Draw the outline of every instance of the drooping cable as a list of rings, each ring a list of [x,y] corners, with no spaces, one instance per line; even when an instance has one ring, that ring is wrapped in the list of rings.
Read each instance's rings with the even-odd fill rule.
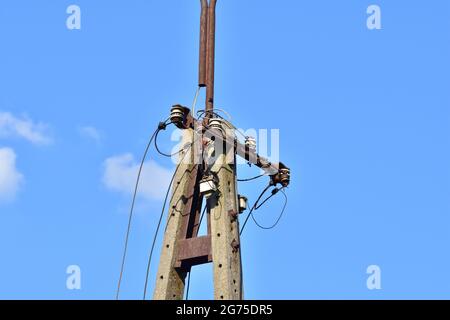
[[[187,147],[188,149],[188,145],[185,146],[178,151],[175,152],[171,154],[166,153],[160,150],[158,143],[158,137],[159,133],[164,129],[161,129],[157,131],[156,134],[154,141],[154,144],[157,151],[160,155],[171,158],[172,157],[177,155],[186,150]]]
[[[196,91],[192,106],[191,111],[192,109],[192,115],[195,115],[195,109],[199,95],[201,88],[199,85]]]
[[[270,196],[269,196],[265,199],[259,204],[257,206],[255,209],[255,210],[259,210],[264,204],[277,194],[282,188],[278,189],[280,188],[276,188],[274,189],[273,189]]]
[[[252,207],[242,227],[240,233],[241,236],[243,232],[248,221],[251,216],[255,223],[255,224],[262,229],[267,230],[273,229],[277,226],[281,219],[284,214],[286,206],[287,206],[288,200],[287,196],[284,191],[284,187],[280,188],[276,188],[272,190],[271,195],[266,198],[260,203],[261,200],[263,196],[271,186],[270,184],[269,186],[265,188]],[[281,213],[276,221],[272,226],[268,227],[263,226],[259,223],[256,220],[254,216],[254,211],[258,210],[273,197],[280,192],[281,191],[284,196],[285,200],[284,206],[283,207]]]
[[[258,222],[254,216],[254,214],[251,215],[253,220],[258,227],[264,230],[270,230],[275,228],[279,223],[284,214],[286,207],[288,203],[288,198],[284,190],[284,188],[280,189],[280,190],[283,195],[284,195],[285,201],[281,212],[278,218],[274,224],[268,227],[263,226]],[[263,204],[264,203],[260,204],[263,205]]]
[[[229,113],[222,109],[214,108],[214,110],[203,110],[205,109],[199,110],[197,112],[197,119],[200,120],[201,118],[202,117],[206,115],[212,115],[219,118],[224,119],[223,115],[222,117],[218,112],[215,111],[219,111],[223,113],[227,116],[229,121],[231,121],[231,116]]]
[[[245,227],[247,224],[249,219],[253,212],[256,208],[257,207],[259,202],[267,191],[270,189],[271,185],[269,184],[261,193],[258,198],[255,202],[245,220],[240,232],[240,234],[241,236],[243,232],[245,228]]]
[[[131,229],[133,214],[141,175],[147,155],[154,139],[157,133],[160,129],[159,130],[159,126],[152,135],[147,145],[143,156],[141,162],[138,172],[133,195],[132,202],[129,215],[128,223],[125,240],[123,255],[122,259],[121,268],[116,295],[116,300],[119,300],[121,286],[125,265],[128,248],[129,238],[130,233]],[[160,125],[161,127],[161,122]]]
[[[197,113],[197,120],[201,120],[201,117],[205,115],[211,114],[214,116],[225,120],[225,118],[215,111],[219,111],[223,113],[229,118],[228,122],[229,125],[245,139],[249,138],[241,131],[241,130],[237,128],[230,122],[229,121],[231,121],[231,115],[226,111],[222,109],[215,108],[214,110],[208,110],[210,111],[204,110],[198,110]]]
[[[181,163],[183,163],[184,159],[188,153],[187,149],[183,149],[186,151],[184,155],[179,162],[172,176],[171,180],[167,189],[163,206],[160,215],[156,230],[155,229],[154,237],[152,243],[151,249],[149,255],[146,274],[144,289],[143,300],[145,300],[147,295],[148,282],[150,271],[153,254],[157,239],[166,207],[170,192],[172,186],[176,175],[180,167]],[[191,144],[190,144],[188,149],[193,145]]]
[[[238,182],[248,182],[256,180],[262,177],[267,176],[267,174],[265,173],[251,178],[245,179],[237,179]]]
[[[215,106],[214,110],[216,115],[218,115],[217,111],[222,112],[227,118],[228,116],[228,120],[231,121],[232,119],[231,115],[225,110],[224,109],[216,108]]]
[[[206,204],[201,215],[198,225],[198,229],[200,229],[203,219],[208,207]]]
[[[192,268],[188,273],[187,287],[186,294],[186,300],[189,300],[189,298],[190,284],[191,278]]]

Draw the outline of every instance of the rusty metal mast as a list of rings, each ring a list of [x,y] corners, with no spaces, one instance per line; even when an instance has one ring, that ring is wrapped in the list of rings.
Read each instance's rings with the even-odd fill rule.
[[[199,71],[199,87],[206,87],[206,115],[207,119],[212,117],[214,106],[214,88],[215,66],[215,35],[216,13],[216,8],[217,0],[210,0],[209,5],[207,0],[201,0],[201,10],[200,33]]]
[[[240,156],[250,163],[264,170],[270,178],[270,183],[275,186],[279,184],[285,187],[290,183],[290,170],[281,163],[274,164],[257,154],[256,150],[238,141],[234,132],[234,126],[222,119],[217,117],[214,111],[215,39],[216,9],[217,0],[201,0],[199,67],[198,87],[206,87],[205,115],[203,121],[198,120],[189,109],[180,105],[173,106],[171,112],[171,122],[183,131],[183,145],[191,144],[190,150],[181,150],[180,157],[183,161],[179,164],[175,177],[167,224],[164,237],[154,294],[154,300],[179,300],[184,298],[186,276],[194,266],[212,262],[214,266],[214,299],[219,300],[243,300],[240,235],[239,230],[239,215],[243,210],[239,207],[236,174],[236,156]],[[207,201],[207,235],[199,236],[201,209],[205,197]],[[217,187],[207,197],[201,187],[202,181],[209,177],[214,177],[209,183],[216,183]],[[213,162],[205,160],[205,154],[214,154]]]

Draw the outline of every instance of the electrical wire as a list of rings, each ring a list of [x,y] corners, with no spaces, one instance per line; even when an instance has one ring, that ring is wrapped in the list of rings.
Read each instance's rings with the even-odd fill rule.
[[[203,210],[202,214],[199,221],[198,228],[199,229],[200,229],[203,219],[208,207],[206,204]]]
[[[237,179],[238,182],[248,182],[256,180],[262,177],[267,176],[267,174],[265,173],[251,178],[245,179]]]
[[[261,229],[268,230],[275,228],[277,226],[281,219],[284,214],[286,206],[287,206],[288,200],[287,196],[284,191],[285,187],[280,188],[276,188],[272,190],[272,194],[265,199],[260,203],[259,203],[261,200],[263,196],[268,190],[271,186],[270,184],[269,186],[265,188],[252,207],[242,227],[240,233],[241,236],[250,217],[251,217],[257,226],[261,228]],[[268,227],[263,226],[259,223],[256,220],[254,216],[254,211],[258,210],[273,197],[280,192],[281,191],[285,198],[285,203],[281,212],[277,220],[272,226]]]
[[[232,119],[231,115],[225,110],[223,109],[218,108],[214,108],[215,111],[217,111],[221,112],[227,116],[229,121],[233,120]],[[215,112],[216,115],[219,115],[217,114],[219,113]]]
[[[214,115],[215,115],[214,112],[215,111],[207,111],[203,109],[202,110],[198,110],[197,113],[197,120],[201,120],[201,117],[205,115],[206,114],[210,113]]]
[[[216,109],[208,111],[203,109],[197,111],[197,120],[202,120],[200,119],[203,115],[207,114],[211,114],[219,118],[226,120],[225,118],[216,112],[214,111],[219,111],[223,113],[229,118],[228,120],[228,124],[238,133],[245,139],[246,139],[250,138],[244,134],[241,130],[236,127],[230,122],[232,117],[231,116],[228,112],[223,109],[214,108]]]
[[[270,230],[275,228],[279,223],[284,214],[286,207],[288,203],[288,198],[286,194],[283,189],[285,189],[283,188],[281,189],[280,190],[283,195],[284,195],[285,201],[283,208],[278,218],[274,224],[269,227],[262,226],[256,219],[254,216],[254,214],[251,215],[253,220],[258,227],[264,230]]]
[[[246,219],[245,220],[240,232],[240,234],[241,236],[244,230],[247,224],[250,217],[255,209],[258,205],[259,202],[264,195],[269,189],[271,187],[270,183],[261,193],[256,201],[252,207]]]
[[[144,288],[143,300],[146,300],[148,284],[148,282],[150,271],[153,254],[157,239],[161,225],[167,203],[167,202],[170,192],[171,187],[174,181],[176,175],[179,169],[181,164],[188,153],[187,151],[179,162],[175,171],[172,176],[171,180],[167,189],[163,206],[161,212],[157,227],[155,231],[154,237],[152,243],[151,249],[149,255],[147,266],[146,276]],[[189,148],[193,145],[191,144],[190,144]]]
[[[271,195],[264,200],[263,201],[262,203],[258,204],[258,205],[255,209],[255,210],[259,210],[264,204],[277,194],[282,188],[278,189],[279,188],[275,188],[274,190],[273,188]]]
[[[170,158],[179,154],[186,150],[188,147],[189,146],[185,146],[178,151],[172,154],[164,153],[166,152],[161,151],[158,145],[158,136],[162,129],[159,129],[157,132],[154,140],[154,144],[156,149],[159,154],[166,157],[170,157]]]
[[[201,88],[202,87],[198,86],[193,102],[191,110],[192,110],[192,114],[194,115],[195,113],[195,109],[199,95]]]
[[[125,265],[126,258],[128,249],[129,237],[131,229],[133,215],[137,194],[138,189],[142,171],[148,153],[152,143],[159,129],[158,127],[152,135],[147,145],[139,168],[133,195],[132,202],[129,215],[127,230],[125,240],[123,255],[122,259],[121,268],[118,284],[116,295],[116,300],[119,300],[121,286]]]
[[[204,110],[206,109],[198,110],[197,113],[197,119],[200,120],[200,117],[204,116],[206,114],[211,114],[219,118],[226,120],[225,118],[215,111],[219,111],[223,113],[228,117],[228,121],[231,121],[231,116],[229,113],[222,109],[214,108],[214,110]]]
[[[189,300],[190,283],[191,277],[192,269],[191,269],[188,274],[187,288],[186,293],[186,300]]]

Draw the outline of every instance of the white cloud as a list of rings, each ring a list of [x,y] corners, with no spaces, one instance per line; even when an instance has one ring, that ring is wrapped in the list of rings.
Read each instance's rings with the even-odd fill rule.
[[[13,200],[15,196],[19,189],[23,181],[23,175],[17,170],[16,165],[16,155],[13,149],[7,148],[0,148],[0,202]]]
[[[0,138],[14,136],[22,138],[34,144],[43,145],[49,144],[53,141],[46,133],[47,126],[41,123],[36,123],[27,117],[17,117],[12,114],[8,112],[0,112]]]
[[[103,182],[108,189],[127,194],[133,194],[140,163],[136,162],[132,154],[125,154],[123,155],[115,156],[107,159],[104,163],[104,169]],[[144,164],[139,187],[139,196],[149,200],[160,200],[164,199],[166,192],[172,176],[172,172],[156,163],[155,161],[149,160]]]
[[[102,136],[102,135],[99,130],[92,126],[83,126],[78,129],[81,136],[91,139],[98,143],[100,143]]]

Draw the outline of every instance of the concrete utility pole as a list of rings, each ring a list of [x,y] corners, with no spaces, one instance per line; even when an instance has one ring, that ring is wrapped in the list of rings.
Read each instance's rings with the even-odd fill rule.
[[[245,210],[239,204],[236,173],[236,155],[241,157],[265,171],[270,178],[273,186],[280,184],[285,187],[290,183],[290,170],[281,163],[273,164],[257,154],[255,148],[250,144],[241,144],[236,137],[234,127],[231,123],[217,116],[214,110],[215,11],[217,0],[200,0],[201,4],[199,81],[199,87],[206,87],[205,115],[203,121],[198,120],[189,109],[180,105],[172,106],[170,121],[183,131],[183,146],[192,145],[189,149],[184,149],[180,154],[181,163],[178,168],[175,176],[167,223],[156,281],[154,300],[180,300],[184,298],[186,276],[194,266],[212,262],[214,266],[214,299],[219,300],[243,300],[241,248],[239,230],[239,214]],[[207,236],[198,236],[199,231],[202,207],[205,197],[207,209]]]

